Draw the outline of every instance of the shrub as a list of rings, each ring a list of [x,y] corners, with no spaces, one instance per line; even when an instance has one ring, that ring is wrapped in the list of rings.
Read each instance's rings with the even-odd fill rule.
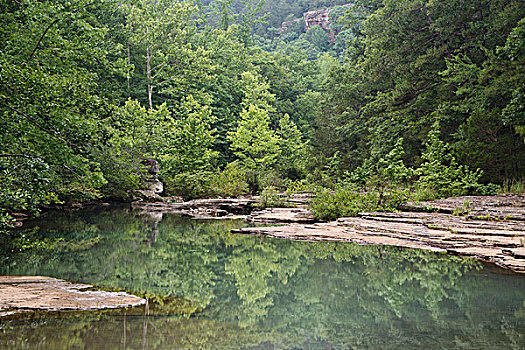
[[[98,190],[81,183],[72,183],[58,189],[58,197],[61,202],[69,203],[78,202],[85,202],[94,201],[100,199],[102,196],[101,192]]]
[[[242,168],[238,162],[232,162],[227,165],[225,169],[212,177],[210,183],[210,189],[213,195],[224,197],[238,197],[247,194],[249,190],[246,180],[246,171]]]
[[[14,226],[15,219],[4,209],[0,209],[0,234],[1,234],[5,233],[7,229],[13,228]]]
[[[315,192],[317,189],[315,185],[308,184],[306,180],[301,181],[295,180],[297,181],[291,181],[287,184],[286,191],[287,196],[291,196],[300,192]]]
[[[416,188],[426,188],[435,192],[438,198],[451,197],[465,195],[478,195],[494,194],[496,187],[493,185],[483,185],[478,182],[483,173],[481,169],[472,170],[463,165],[459,165],[451,152],[449,145],[439,139],[440,131],[440,126],[437,121],[428,135],[426,146],[426,150],[422,155],[423,162],[420,167],[414,170],[414,174],[418,176],[418,180],[415,184]]]
[[[272,169],[262,170],[258,172],[257,177],[257,192],[262,191],[267,188],[273,188],[281,190],[286,188],[286,180],[283,179],[277,171]]]
[[[310,186],[315,187],[328,188],[335,189],[337,182],[335,176],[331,176],[326,172],[318,168],[316,168],[310,173],[306,176],[306,181]]]
[[[256,205],[260,208],[278,207],[282,207],[285,203],[285,199],[280,195],[275,187],[271,186],[263,189],[258,202]]]
[[[187,200],[207,197],[212,195],[210,185],[213,174],[212,172],[202,171],[200,172],[186,172],[171,176],[171,177],[162,178],[164,185],[164,191],[166,195],[180,196]]]
[[[336,219],[342,217],[356,216],[359,212],[376,211],[396,211],[402,203],[406,202],[408,196],[409,190],[405,188],[372,188],[365,192],[357,186],[353,184],[340,185],[336,190],[326,189],[317,190],[310,204],[315,218],[319,220],[327,221]]]
[[[411,200],[416,202],[429,201],[438,198],[438,195],[435,190],[427,187],[422,186],[418,186],[410,196]]]
[[[315,218],[319,220],[328,221],[347,216],[354,216],[361,211],[366,210],[374,210],[377,206],[378,198],[376,193],[361,193],[354,187],[341,187],[335,190],[333,190],[324,188],[316,192],[314,199],[310,203]]]
[[[508,194],[521,194],[525,193],[525,180],[519,180],[515,179],[509,180],[508,179],[503,182],[502,192]]]

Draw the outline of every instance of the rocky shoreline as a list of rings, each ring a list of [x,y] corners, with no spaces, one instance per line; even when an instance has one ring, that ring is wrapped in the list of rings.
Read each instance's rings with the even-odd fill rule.
[[[172,213],[189,215],[196,219],[241,219],[256,224],[272,224],[278,226],[253,226],[231,231],[237,234],[244,234],[305,241],[334,241],[351,242],[363,245],[386,245],[441,252],[459,256],[475,258],[521,274],[525,274],[525,195],[478,197],[460,197],[421,203],[407,203],[401,212],[391,213],[361,213],[356,217],[341,218],[335,222],[317,223],[307,206],[308,195],[303,194],[286,199],[284,208],[259,208],[255,205],[260,201],[257,197],[236,199],[204,199],[178,203],[162,202],[134,202],[131,207],[140,214],[152,217],[153,232],[164,213]],[[137,306],[145,303],[144,299],[126,293],[91,290],[91,285],[70,282],[53,278],[33,276],[0,276],[0,317],[16,313],[40,310],[52,311],[71,310],[96,310]]]
[[[163,202],[151,203],[137,202],[132,205],[134,209],[147,213],[176,213],[189,215],[196,219],[242,219],[254,224],[275,225],[279,226],[249,227],[232,231],[237,234],[246,234],[306,241],[342,241],[374,245],[387,245],[444,252],[454,255],[479,259],[519,273],[525,273],[525,195],[477,196],[467,196],[417,203],[408,203],[404,205],[401,212],[391,213],[360,213],[357,217],[341,218],[335,222],[325,223],[316,222],[307,205],[309,198],[309,194],[299,194],[286,199],[283,208],[258,208],[259,197],[253,197],[238,199],[203,199],[180,203],[169,203]]]
[[[280,226],[266,227],[250,227],[232,231],[238,234],[246,234],[306,241],[337,241],[352,242],[364,245],[386,245],[443,252],[464,257],[470,257],[495,264],[518,273],[525,273],[525,196],[460,197],[421,203],[408,203],[402,212],[394,213],[361,213],[356,217],[342,218],[335,222],[321,223],[297,222]],[[293,222],[293,212],[289,211],[290,216],[280,222]],[[266,217],[271,216],[272,210],[266,210]],[[253,217],[252,222],[265,222]],[[280,212],[281,219],[285,216]]]

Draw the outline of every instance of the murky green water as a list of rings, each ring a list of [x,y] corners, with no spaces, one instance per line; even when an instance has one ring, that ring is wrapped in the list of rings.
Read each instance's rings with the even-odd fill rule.
[[[175,215],[147,216],[116,208],[92,208],[70,213],[52,213],[26,228],[28,241],[37,237],[46,243],[39,247],[11,254],[5,241],[0,259],[0,274],[44,275],[146,293],[179,296],[190,300],[204,311],[192,316],[174,315],[165,307],[147,316],[120,312],[49,314],[0,321],[0,349],[525,349],[525,276],[516,276],[472,260],[420,251],[328,243],[304,243],[228,234],[229,230],[243,224],[238,222],[217,222],[195,221]]]

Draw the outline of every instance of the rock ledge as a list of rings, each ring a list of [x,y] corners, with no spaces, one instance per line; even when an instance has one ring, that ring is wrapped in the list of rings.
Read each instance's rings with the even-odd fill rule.
[[[138,306],[146,303],[145,299],[122,292],[110,292],[99,290],[86,290],[93,287],[92,285],[67,281],[48,277],[36,276],[0,276],[0,317],[10,315],[16,313],[40,310],[49,311],[82,310],[96,310],[120,308]]]
[[[492,263],[519,273],[525,273],[525,196],[495,196],[493,197],[460,197],[437,201],[406,205],[405,212],[389,213],[360,213],[357,217],[341,218],[336,222],[309,224],[297,222],[284,226],[272,227],[251,227],[234,230],[233,233],[258,235],[296,240],[315,241],[343,241],[361,244],[387,245],[428,250],[475,258]],[[431,208],[433,212],[423,212]],[[266,215],[273,214],[270,210]]]

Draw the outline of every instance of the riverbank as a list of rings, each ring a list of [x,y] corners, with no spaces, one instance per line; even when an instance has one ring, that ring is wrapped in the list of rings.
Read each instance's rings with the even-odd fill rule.
[[[525,273],[525,195],[512,195],[481,197],[458,197],[429,202],[408,203],[402,207],[402,211],[393,213],[383,212],[360,213],[355,217],[349,217],[326,223],[317,222],[308,208],[309,195],[302,194],[286,199],[284,208],[261,208],[256,205],[260,202],[257,197],[234,199],[204,199],[181,203],[169,202],[156,203],[136,202],[131,205],[135,216],[148,215],[148,244],[155,242],[159,233],[157,225],[163,220],[163,214],[171,213],[188,215],[195,219],[241,219],[254,224],[275,225],[271,226],[248,227],[232,230],[235,234],[252,235],[306,241],[334,241],[351,242],[363,245],[384,245],[426,250],[479,259],[520,274]],[[43,310],[90,310],[126,307],[143,303],[143,299],[130,295],[114,295],[108,292],[87,290],[92,286],[43,277],[0,277],[0,316],[22,311]]]
[[[473,196],[452,198],[428,202],[405,204],[402,212],[392,213],[361,213],[356,217],[342,218],[334,222],[324,223],[295,223],[270,227],[250,227],[232,231],[238,234],[246,234],[306,241],[343,241],[366,245],[386,245],[443,252],[454,255],[479,259],[519,273],[525,273],[525,195],[513,195],[509,196]]]
[[[402,211],[393,213],[383,212],[360,213],[355,217],[341,218],[334,222],[322,223],[315,220],[313,215],[308,209],[308,194],[290,197],[285,203],[286,208],[257,208],[258,197],[238,199],[206,199],[180,203],[135,203],[132,208],[148,213],[154,212],[187,214],[197,219],[242,219],[255,224],[274,224],[279,226],[267,227],[249,227],[232,231],[238,234],[246,234],[306,241],[343,241],[366,245],[386,245],[443,252],[454,255],[479,259],[519,273],[525,273],[525,195],[473,196],[465,196],[425,202],[411,202],[402,206]]]

